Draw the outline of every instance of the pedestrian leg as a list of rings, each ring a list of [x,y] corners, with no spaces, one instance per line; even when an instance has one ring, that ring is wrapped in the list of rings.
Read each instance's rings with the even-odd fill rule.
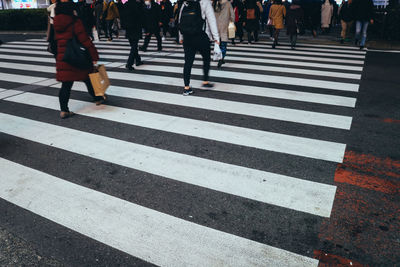
[[[364,21],[362,24],[362,36],[360,44],[360,47],[361,49],[364,48],[367,37],[367,29],[368,31],[369,22],[368,21]]]
[[[359,45],[358,44],[360,37],[361,30],[362,26],[362,22],[360,21],[356,21],[356,26],[355,41],[355,45]]]
[[[157,40],[157,43],[158,49],[156,50],[161,51],[162,49],[162,40],[160,35],[160,31],[156,31],[155,34],[155,36]]]
[[[345,38],[346,40],[347,25],[347,23],[345,21],[341,20],[342,29],[341,34],[341,42],[343,45]]]
[[[259,33],[258,30],[255,30],[254,33],[254,38],[255,42],[258,42],[259,41],[258,34]]]
[[[90,79],[88,79],[82,82],[86,83],[85,84],[87,88],[88,93],[93,97],[93,100],[97,103],[95,104],[100,104],[97,102],[101,101],[102,102],[104,98],[102,97],[104,96],[96,96],[92,85]]]
[[[184,81],[185,89],[189,89],[191,73],[191,71],[193,64],[195,58],[196,50],[193,46],[192,42],[188,42],[187,37],[186,40],[184,38],[184,45],[183,43],[184,49],[184,56],[185,58],[183,74],[184,76]]]
[[[212,87],[213,85],[209,83],[208,84],[209,78],[209,74],[211,58],[211,54],[210,41],[207,35],[204,33],[200,42],[199,41],[200,48],[198,49],[203,59],[203,85],[209,85],[206,87]]]
[[[71,81],[69,82],[62,82],[62,84],[61,88],[59,92],[59,98],[60,108],[62,112],[69,112],[68,104],[70,96],[71,89],[73,85],[73,82]]]
[[[143,46],[142,45],[141,50],[145,52],[146,50],[147,52],[147,48],[151,38],[152,34],[150,33],[149,33],[145,35],[145,38]]]

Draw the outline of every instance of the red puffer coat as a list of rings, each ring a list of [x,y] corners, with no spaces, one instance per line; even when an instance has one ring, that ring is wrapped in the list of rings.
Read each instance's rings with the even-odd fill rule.
[[[73,35],[73,29],[75,35],[81,44],[88,49],[89,52],[93,61],[98,61],[99,57],[96,49],[92,42],[89,38],[80,19],[72,16],[63,14],[55,15],[54,22],[55,38],[57,42],[56,70],[56,77],[57,81],[65,82],[68,81],[83,81],[89,79],[88,75],[91,71],[91,69],[84,70],[76,68],[72,66],[67,63],[62,61],[66,48],[68,40],[72,39]]]

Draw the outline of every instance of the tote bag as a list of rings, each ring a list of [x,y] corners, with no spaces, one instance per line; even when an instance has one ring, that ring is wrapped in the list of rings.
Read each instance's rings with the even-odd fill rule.
[[[92,60],[90,55],[88,51],[78,40],[74,33],[74,26],[75,22],[74,21],[73,28],[73,36],[67,43],[66,48],[63,59],[62,60],[70,65],[79,69],[90,69],[92,66]]]
[[[100,65],[94,68],[94,72],[89,74],[89,77],[94,90],[96,96],[104,96],[107,89],[110,85],[110,82],[105,68],[104,65]]]

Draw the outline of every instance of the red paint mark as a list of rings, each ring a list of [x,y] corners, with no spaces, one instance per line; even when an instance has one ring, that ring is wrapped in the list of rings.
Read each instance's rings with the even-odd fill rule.
[[[400,123],[400,120],[388,118],[384,118],[383,121],[383,122],[388,123]]]
[[[360,187],[367,189],[378,191],[389,194],[395,194],[399,192],[400,186],[400,182],[389,181],[378,177],[359,173],[351,170],[347,170],[340,167],[338,167],[335,173],[335,179],[334,177],[335,182],[351,184],[352,185]]]
[[[400,161],[395,161],[389,158],[379,158],[369,154],[361,154],[351,151],[347,151],[345,154],[343,164],[353,169],[359,169],[368,172],[374,173],[378,175],[384,175],[393,177],[400,178]]]
[[[367,265],[363,265],[359,263],[339,256],[331,254],[325,253],[326,252],[316,250],[315,252],[314,250],[314,258],[318,259],[319,263],[318,267],[329,267],[333,266],[337,267],[348,266],[360,267],[365,266],[369,266]]]

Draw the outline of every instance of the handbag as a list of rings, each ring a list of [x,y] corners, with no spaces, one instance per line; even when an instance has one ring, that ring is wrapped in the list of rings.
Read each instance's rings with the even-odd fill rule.
[[[70,65],[79,69],[90,69],[92,66],[92,60],[90,55],[88,51],[78,40],[74,33],[74,26],[75,22],[74,20],[73,27],[73,36],[67,43],[65,52],[62,60]]]
[[[268,18],[267,25],[269,26],[273,26],[273,19],[272,18]]]
[[[228,28],[228,39],[232,39],[235,38],[235,34],[236,30],[235,24],[232,22],[230,22]]]
[[[89,77],[94,90],[95,95],[98,96],[104,96],[107,89],[110,85],[110,83],[109,78],[104,65],[101,64],[94,68],[93,72],[89,74]]]

